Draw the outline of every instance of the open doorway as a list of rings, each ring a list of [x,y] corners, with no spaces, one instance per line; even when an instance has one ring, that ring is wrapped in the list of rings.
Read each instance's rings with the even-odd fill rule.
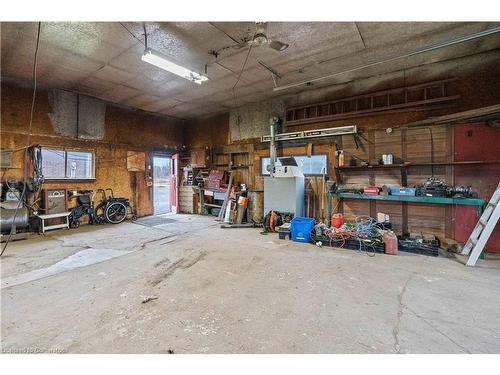
[[[170,196],[171,192],[171,164],[172,160],[171,157],[155,155],[153,158],[153,189],[154,211],[154,215],[165,214],[171,212]]]

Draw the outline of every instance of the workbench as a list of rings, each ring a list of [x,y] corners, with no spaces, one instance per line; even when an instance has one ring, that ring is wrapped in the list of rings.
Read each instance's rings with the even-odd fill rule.
[[[486,203],[485,200],[477,198],[456,198],[438,197],[416,196],[390,195],[370,195],[355,193],[332,193],[328,192],[328,217],[331,218],[332,212],[332,205],[331,198],[344,199],[352,199],[387,202],[401,202],[423,204],[433,204],[456,205],[468,205],[477,207],[478,216],[480,216]]]
[[[485,203],[484,199],[474,198],[456,198],[438,197],[416,196],[392,195],[374,195],[351,193],[329,193],[329,195],[342,199],[356,199],[371,200],[388,201],[407,202],[431,204],[441,204],[464,205],[469,205],[483,207]]]

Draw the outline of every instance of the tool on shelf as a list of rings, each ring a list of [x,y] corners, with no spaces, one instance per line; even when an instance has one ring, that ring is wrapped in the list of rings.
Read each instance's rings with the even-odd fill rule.
[[[434,177],[430,177],[421,185],[417,187],[416,194],[417,196],[440,197],[446,197],[447,193],[446,194],[447,188],[445,182],[439,179]]]
[[[375,186],[365,186],[363,190],[363,194],[368,195],[378,195],[380,191],[379,187]]]

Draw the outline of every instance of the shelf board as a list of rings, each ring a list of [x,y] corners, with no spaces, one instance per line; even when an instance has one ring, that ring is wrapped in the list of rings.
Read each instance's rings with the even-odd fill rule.
[[[388,165],[376,165],[356,166],[346,166],[334,167],[340,170],[346,170],[367,169],[390,169],[406,167],[408,165],[402,164],[392,164]]]
[[[334,168],[341,170],[351,170],[376,169],[386,169],[403,168],[423,166],[437,166],[460,165],[468,165],[491,164],[499,164],[500,160],[492,160],[490,161],[461,161],[449,162],[419,163],[415,163],[409,162],[401,164],[376,165],[356,166],[337,166]]]
[[[248,168],[249,168],[254,165],[239,165],[237,166],[231,166],[230,169]]]
[[[337,193],[333,194],[329,193],[329,195],[344,199],[351,199],[372,200],[385,201],[408,202],[430,204],[441,204],[464,205],[469,205],[483,207],[485,203],[484,199],[472,198],[458,198],[436,197],[410,196],[382,195],[368,195],[352,193]]]
[[[248,168],[253,167],[253,164],[243,165],[237,165],[231,166],[226,163],[227,164],[213,164],[213,166],[218,167],[223,167],[231,169],[244,168]]]
[[[468,165],[489,164],[499,164],[500,160],[492,160],[488,161],[465,161],[445,162],[425,163],[410,163],[410,166],[430,166],[435,165],[433,166],[440,165]]]
[[[208,191],[222,193],[226,193],[227,191],[227,189],[215,189],[202,187],[200,188],[199,186],[195,185],[186,185],[184,186],[192,187],[196,192],[203,191]]]

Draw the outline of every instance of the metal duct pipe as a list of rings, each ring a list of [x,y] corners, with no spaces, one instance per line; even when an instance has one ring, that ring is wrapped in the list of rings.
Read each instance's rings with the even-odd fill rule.
[[[488,29],[451,40],[439,43],[419,49],[409,53],[388,58],[383,60],[370,63],[324,76],[310,79],[302,82],[288,84],[276,87],[272,91],[279,91],[288,89],[335,77],[339,75],[356,71],[362,69],[382,64],[428,52],[461,43],[480,38],[500,32],[500,27],[497,27]]]
[[[276,148],[275,135],[279,121],[279,117],[272,117],[270,120],[270,171],[270,176],[273,177],[274,172],[274,168],[277,160],[276,155]]]

